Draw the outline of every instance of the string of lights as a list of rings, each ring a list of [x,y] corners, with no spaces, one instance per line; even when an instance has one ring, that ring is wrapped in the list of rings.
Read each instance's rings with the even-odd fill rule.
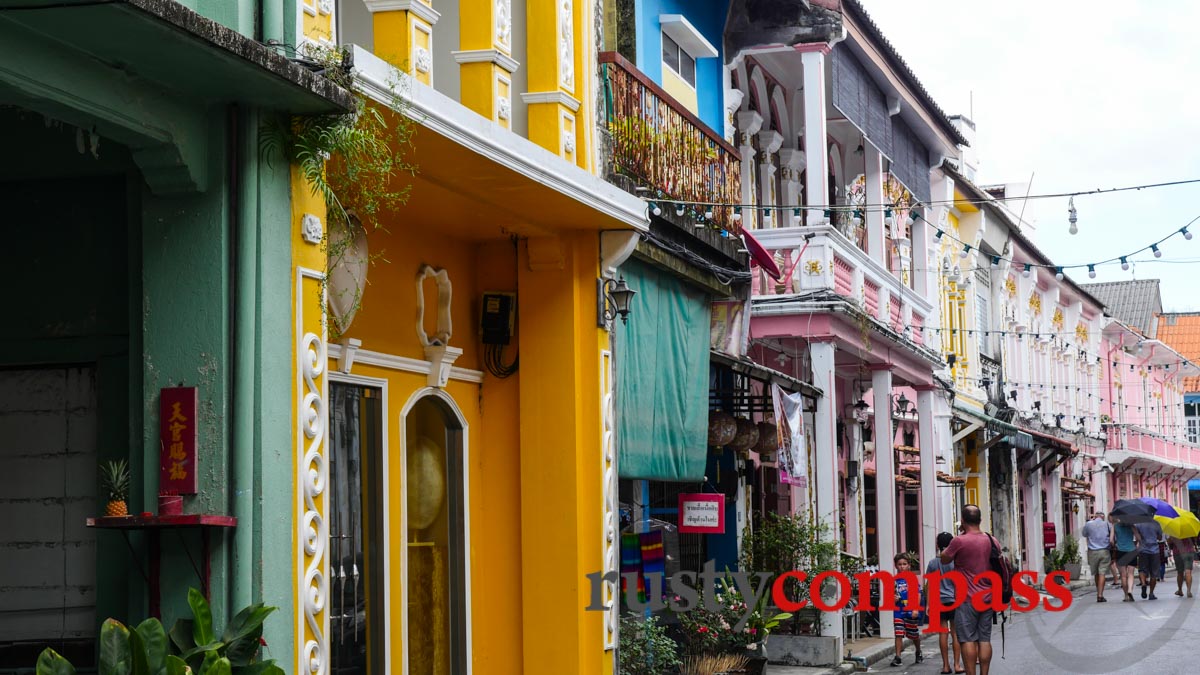
[[[1009,201],[1020,201],[1065,198],[1131,191],[1137,191],[1199,183],[1199,178],[1108,188],[1098,188],[1065,192],[999,197],[991,197],[984,199],[966,199],[932,200],[915,204],[911,207],[943,205],[1003,203]],[[754,209],[766,211],[813,210],[844,210],[856,209],[873,211],[896,208],[896,203],[872,203],[857,205],[836,204],[810,205],[769,205],[682,200],[661,196],[645,198],[648,202],[680,206],[705,207],[722,207],[740,209]]]

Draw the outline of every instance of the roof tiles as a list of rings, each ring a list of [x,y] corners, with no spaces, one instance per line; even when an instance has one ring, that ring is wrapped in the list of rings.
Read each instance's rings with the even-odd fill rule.
[[[1083,288],[1106,305],[1110,315],[1132,326],[1150,338],[1155,338],[1158,325],[1156,317],[1163,312],[1158,279],[1149,279],[1118,282],[1083,284]]]
[[[1182,313],[1178,314],[1164,314],[1158,318],[1157,333],[1157,338],[1170,346],[1188,359],[1194,361],[1200,360],[1200,313]],[[1184,384],[1186,392],[1200,392],[1200,377],[1185,378]]]

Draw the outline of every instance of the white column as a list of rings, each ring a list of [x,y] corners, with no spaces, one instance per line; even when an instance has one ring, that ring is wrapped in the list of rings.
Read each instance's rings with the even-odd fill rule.
[[[825,57],[828,47],[822,45],[819,50],[802,52],[804,119],[805,182],[806,200],[809,205],[823,205],[828,203],[828,165],[825,74]],[[808,224],[818,224],[824,217],[822,210],[808,210],[806,218]]]
[[[868,205],[863,215],[867,234],[867,253],[873,259],[886,267],[884,211],[876,205],[882,204],[884,200],[882,172],[882,154],[869,142],[864,142],[865,182],[864,202]]]
[[[1043,559],[1043,538],[1041,512],[1041,469],[1029,473],[1027,477],[1028,485],[1021,485],[1025,495],[1026,519],[1026,545],[1028,557],[1025,561],[1025,569],[1035,571],[1041,574]]]
[[[760,193],[764,207],[773,207],[779,205],[775,175],[778,168],[775,163],[775,155],[782,143],[783,137],[779,132],[772,130],[759,131],[757,136],[759,149],[758,157],[759,167]],[[765,208],[762,214],[764,227],[768,226],[773,228],[784,227],[791,225],[791,214],[783,212],[775,208]],[[747,161],[743,155],[743,162]]]
[[[753,139],[760,129],[763,122],[761,115],[754,111],[742,111],[737,114],[737,124],[739,131],[739,152],[742,158],[741,171],[742,203],[747,205],[756,203],[753,176],[753,159],[755,152],[753,145]],[[758,222],[755,209],[743,209],[742,218],[742,225],[749,228],[756,228]]]
[[[1061,484],[1062,466],[1051,473],[1048,478],[1049,484],[1047,488],[1047,511],[1050,521],[1055,524],[1056,540],[1056,545],[1061,547],[1068,533],[1070,523],[1064,521],[1062,510],[1062,501]]]
[[[935,419],[934,414],[934,390],[919,390],[917,394],[917,405],[921,476],[920,506],[921,510],[921,544],[920,551],[923,566],[934,557],[936,547],[937,523],[934,515],[937,511],[937,489],[935,456],[936,448],[934,434]]]
[[[805,155],[803,151],[790,148],[786,148],[779,151],[780,166],[783,182],[783,192],[780,203],[789,206],[795,206],[800,205],[800,174],[803,169]],[[789,219],[786,224],[794,226],[802,224]],[[784,214],[790,217],[794,214]]]
[[[878,369],[872,373],[872,385],[874,397],[874,432],[876,467],[876,530],[879,565],[882,570],[891,569],[892,558],[896,553],[896,492],[892,418],[892,372],[886,369]],[[892,623],[892,612],[880,611],[881,638],[894,638],[894,629]]]
[[[847,537],[846,542],[846,552],[855,555],[863,555],[865,550],[862,539],[863,521],[862,515],[863,499],[863,469],[862,465],[863,451],[863,430],[861,424],[846,419],[846,428],[850,435],[851,457],[858,459],[858,468],[853,478],[856,489],[854,493],[848,496],[848,507],[845,517]]]
[[[816,521],[828,526],[827,536],[835,542],[839,542],[840,516],[838,493],[838,473],[836,435],[836,412],[835,345],[831,342],[812,341],[809,346],[814,384],[822,389],[824,395],[817,399],[814,415],[814,473],[812,480],[816,494]],[[842,653],[843,624],[840,613],[823,613],[821,635],[838,638],[837,653]]]

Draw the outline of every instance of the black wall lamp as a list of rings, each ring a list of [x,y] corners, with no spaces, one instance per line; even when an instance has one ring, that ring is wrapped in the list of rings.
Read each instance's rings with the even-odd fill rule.
[[[619,280],[597,278],[597,322],[599,327],[605,327],[619,315],[623,323],[627,325],[631,302],[636,291],[628,287],[622,276]]]

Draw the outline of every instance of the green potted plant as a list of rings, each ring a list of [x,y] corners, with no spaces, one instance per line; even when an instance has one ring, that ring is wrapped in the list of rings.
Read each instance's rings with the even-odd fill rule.
[[[739,563],[742,570],[769,573],[775,578],[793,570],[802,570],[808,574],[804,582],[790,577],[783,586],[788,598],[794,601],[808,600],[815,590],[831,601],[836,591],[836,583],[821,589],[811,589],[809,581],[822,572],[838,569],[840,549],[829,533],[829,526],[811,521],[801,514],[791,515],[768,514],[744,535]],[[778,623],[772,632],[769,654],[770,662],[791,665],[829,665],[841,662],[834,639],[821,637],[821,612],[810,605]]]
[[[1064,539],[1059,556],[1059,561],[1060,569],[1067,572],[1072,579],[1079,579],[1082,569],[1082,560],[1080,551],[1078,541],[1075,537],[1068,535]]]
[[[618,666],[620,675],[655,675],[672,672],[680,667],[681,663],[678,646],[667,634],[657,617],[652,616],[647,619],[631,613],[624,613],[621,618],[618,649]]]
[[[277,609],[259,603],[245,608],[232,618],[221,634],[216,632],[210,607],[202,594],[195,588],[189,590],[189,604],[193,613],[193,619],[179,619],[168,635],[158,618],[147,619],[132,630],[111,617],[101,627],[99,653],[99,670],[100,674],[129,673],[133,675],[184,675],[188,673],[202,673],[216,675],[283,675],[284,671],[271,660],[259,660],[264,620]],[[68,660],[49,647],[40,654],[35,667],[36,675],[74,675],[75,669]]]

